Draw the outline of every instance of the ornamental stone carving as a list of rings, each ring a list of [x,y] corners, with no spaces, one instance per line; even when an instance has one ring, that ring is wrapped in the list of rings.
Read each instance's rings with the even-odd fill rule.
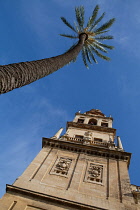
[[[101,165],[96,164],[92,163],[89,163],[88,166],[86,173],[86,176],[85,181],[92,182],[97,182],[102,183],[103,170],[103,166]]]
[[[54,173],[60,175],[68,175],[68,173],[72,160],[73,159],[62,157],[60,157],[56,162],[55,166],[54,166],[52,171],[53,173],[54,175]]]
[[[92,132],[87,131],[86,133],[85,131],[85,136],[92,137]]]

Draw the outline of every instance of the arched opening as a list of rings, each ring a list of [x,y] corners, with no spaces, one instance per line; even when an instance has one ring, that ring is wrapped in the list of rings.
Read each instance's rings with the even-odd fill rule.
[[[97,120],[95,119],[90,119],[88,123],[88,124],[93,125],[97,125]]]

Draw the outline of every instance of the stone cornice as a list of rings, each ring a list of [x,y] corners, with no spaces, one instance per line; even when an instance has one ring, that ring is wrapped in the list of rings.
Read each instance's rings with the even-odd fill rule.
[[[79,153],[83,153],[91,155],[103,157],[107,157],[113,159],[127,161],[127,165],[129,166],[131,155],[131,153],[126,152],[117,150],[115,149],[111,149],[98,146],[89,145],[85,145],[78,143],[66,141],[61,140],[57,139],[43,138],[42,141],[42,147],[49,147],[61,149],[75,152]]]
[[[14,195],[26,197],[30,199],[33,199],[38,201],[47,203],[48,202],[52,203],[54,205],[60,205],[67,208],[81,209],[86,210],[95,210],[93,209],[102,210],[108,210],[106,209],[97,207],[86,204],[84,204],[77,202],[73,201],[58,197],[49,195],[47,194],[41,193],[34,191],[29,190],[22,188],[11,185],[6,185],[6,192],[11,194]]]
[[[105,119],[111,119],[113,122],[113,118],[111,117],[106,117],[92,114],[84,114],[77,112],[76,111],[75,115],[81,115],[87,117],[87,116],[90,117],[95,117]]]
[[[112,128],[99,126],[95,125],[86,124],[82,123],[71,122],[67,122],[67,130],[69,126],[70,127],[74,127],[78,128],[87,129],[101,131],[111,133],[113,133],[115,137],[116,133],[116,129]]]

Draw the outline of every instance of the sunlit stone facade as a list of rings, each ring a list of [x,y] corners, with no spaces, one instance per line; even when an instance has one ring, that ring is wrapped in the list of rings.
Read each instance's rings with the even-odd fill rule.
[[[115,143],[116,135],[116,129],[112,128],[113,117],[107,117],[99,110],[93,109],[84,113],[77,112],[72,122],[67,122],[67,126],[65,134],[61,136],[62,128],[51,138],[43,138],[42,145],[42,149],[21,176],[17,178],[13,185],[7,185],[5,194],[0,201],[0,209],[5,210],[39,210],[72,209],[87,209],[132,210],[136,210],[140,209],[140,187],[130,184],[128,169],[131,157],[131,153],[125,152],[119,137],[117,139],[117,143]]]

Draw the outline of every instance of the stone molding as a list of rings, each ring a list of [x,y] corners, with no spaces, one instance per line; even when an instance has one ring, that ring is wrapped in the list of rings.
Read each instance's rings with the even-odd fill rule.
[[[76,122],[67,122],[67,130],[68,128],[69,127],[73,127],[85,129],[92,130],[100,131],[112,133],[113,133],[115,137],[116,134],[116,129],[112,128],[99,126],[95,125],[86,124],[82,123],[81,124]]]
[[[61,149],[74,152],[87,154],[97,156],[103,157],[107,157],[113,159],[119,160],[126,161],[128,166],[129,166],[131,155],[132,154],[124,151],[112,150],[108,148],[100,147],[98,145],[98,147],[91,145],[84,145],[73,142],[64,141],[60,140],[56,140],[48,138],[43,138],[42,141],[42,147],[48,147],[54,148]]]
[[[75,115],[79,115],[87,117],[87,116],[90,117],[95,117],[103,119],[111,119],[113,122],[113,118],[111,117],[99,116],[100,115],[90,114],[85,114],[77,112],[76,114],[75,112]]]
[[[29,190],[17,187],[10,185],[6,185],[6,192],[16,196],[20,196],[25,198],[26,197],[30,199],[34,199],[38,201],[47,203],[47,201],[53,203],[54,206],[56,202],[57,206],[59,204],[64,206],[73,208],[77,209],[90,210],[108,210],[106,209],[97,207],[85,204],[80,203],[65,199],[53,196],[41,193]]]

